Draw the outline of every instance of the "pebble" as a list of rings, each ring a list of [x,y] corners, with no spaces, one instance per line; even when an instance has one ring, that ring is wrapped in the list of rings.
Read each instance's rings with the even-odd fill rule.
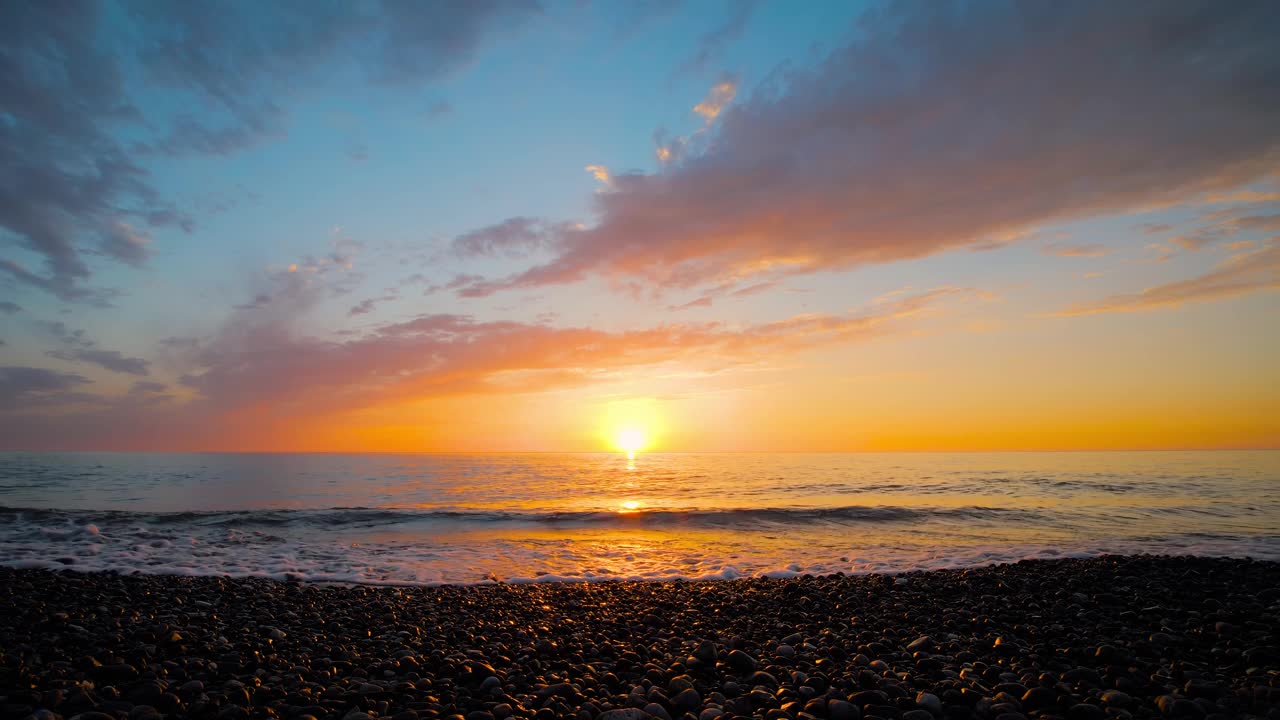
[[[925,635],[918,638],[908,644],[906,648],[908,652],[927,651],[932,650],[935,646],[934,640],[929,636]]]
[[[943,712],[943,706],[941,700],[934,694],[923,691],[917,694],[915,702],[917,707],[930,713],[935,716],[941,716]]]
[[[159,720],[160,716],[228,720],[273,717],[283,720],[655,720],[713,720],[732,716],[797,720],[1141,720],[1161,716],[1173,720],[1279,719],[1280,689],[1272,687],[1280,594],[1266,601],[1259,594],[1280,584],[1280,564],[1245,560],[1108,556],[922,573],[891,586],[879,575],[671,583],[623,583],[417,588],[343,587],[249,579],[97,574],[0,569],[0,717],[42,719]]]
[[[643,708],[644,712],[651,716],[659,718],[661,720],[671,720],[671,716],[662,705],[655,703],[650,703]]]
[[[651,716],[641,709],[635,708],[626,708],[607,711],[598,716],[597,720],[646,720]]]
[[[740,650],[736,649],[730,652],[726,659],[727,663],[737,672],[742,673],[753,671],[757,666],[756,660],[746,653]]]
[[[861,714],[857,706],[843,700],[834,699],[829,701],[827,710],[830,720],[859,720]]]

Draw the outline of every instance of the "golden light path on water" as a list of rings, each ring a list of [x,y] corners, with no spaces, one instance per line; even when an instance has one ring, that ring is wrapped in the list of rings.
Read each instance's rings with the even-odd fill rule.
[[[246,575],[380,583],[709,578],[778,574],[923,569],[1098,552],[1155,552],[1280,557],[1280,501],[1267,491],[1280,476],[1280,453],[984,454],[685,454],[616,449],[596,454],[167,456],[86,455],[20,458],[7,514],[0,508],[0,564],[62,568],[68,559],[87,570]]]

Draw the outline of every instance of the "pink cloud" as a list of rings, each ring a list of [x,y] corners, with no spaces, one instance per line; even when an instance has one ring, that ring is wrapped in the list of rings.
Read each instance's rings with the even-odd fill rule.
[[[16,396],[27,388],[62,394],[57,415],[40,411],[40,407],[12,405],[0,414],[0,434],[6,446],[147,447],[217,447],[260,441],[278,428],[322,421],[369,407],[388,407],[450,396],[533,392],[606,380],[617,371],[676,363],[713,370],[773,359],[785,354],[831,344],[868,340],[905,331],[913,319],[949,298],[973,293],[965,289],[943,288],[878,304],[858,312],[836,315],[816,314],[745,326],[713,322],[676,324],[618,332],[503,321],[482,321],[463,315],[434,314],[383,326],[352,339],[338,340],[298,335],[295,318],[314,298],[304,286],[286,285],[267,308],[238,311],[222,331],[206,341],[186,345],[173,360],[189,366],[177,394],[167,394],[159,383],[115,397],[84,394],[82,378],[19,368],[8,368]]]

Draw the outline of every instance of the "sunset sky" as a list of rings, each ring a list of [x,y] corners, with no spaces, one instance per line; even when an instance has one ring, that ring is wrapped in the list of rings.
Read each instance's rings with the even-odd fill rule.
[[[135,2],[0,3],[0,448],[160,450],[609,450],[623,430],[641,430],[648,450],[948,450],[1280,447],[1280,2],[678,2]]]

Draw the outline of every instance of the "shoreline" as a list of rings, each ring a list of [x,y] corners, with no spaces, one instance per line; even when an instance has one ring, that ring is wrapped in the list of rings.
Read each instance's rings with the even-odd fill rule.
[[[0,692],[0,709],[6,717],[90,714],[84,720],[171,718],[449,718],[483,720],[527,717],[620,720],[734,717],[912,720],[1097,720],[1160,717],[1218,720],[1234,717],[1280,718],[1280,563],[1245,559],[1149,556],[1103,556],[908,573],[661,582],[628,581],[426,586],[376,586],[286,582],[264,579],[0,569]]]

